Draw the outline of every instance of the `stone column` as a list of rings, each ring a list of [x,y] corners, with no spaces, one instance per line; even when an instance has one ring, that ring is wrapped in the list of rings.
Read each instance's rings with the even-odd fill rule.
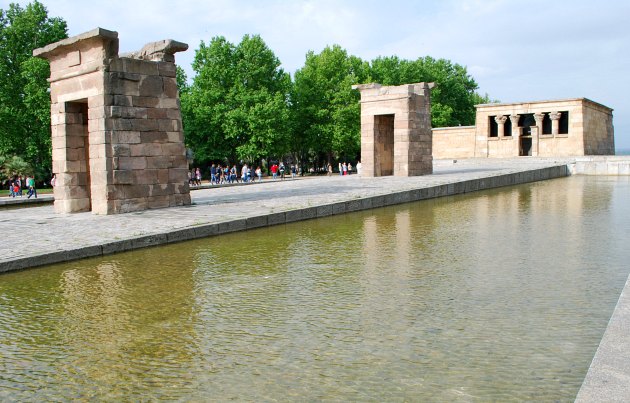
[[[518,123],[520,116],[519,114],[513,114],[509,116],[512,126],[512,137],[517,138],[520,134],[519,130]]]
[[[543,131],[543,125],[544,113],[536,113],[533,115],[536,122],[536,125],[538,129],[538,132],[540,135]]]
[[[559,120],[561,117],[561,113],[559,112],[551,112],[550,111],[549,116],[552,122],[552,135],[554,135],[554,136],[559,134]]]
[[[542,125],[544,117],[544,113],[535,113],[534,118],[536,122],[536,129],[532,128],[531,135],[532,133],[532,156],[538,156],[539,146],[539,135],[543,133]]]
[[[507,119],[507,116],[503,115],[499,115],[495,117],[495,122],[496,122],[498,126],[497,130],[498,134],[498,137],[503,137],[504,135],[504,125]]]
[[[520,116],[519,114],[513,114],[509,116],[512,126],[512,138],[514,141],[513,146],[513,150],[514,156],[520,156],[520,133],[518,123]]]

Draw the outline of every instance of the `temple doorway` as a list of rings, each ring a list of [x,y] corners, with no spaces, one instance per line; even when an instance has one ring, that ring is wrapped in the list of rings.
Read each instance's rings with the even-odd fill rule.
[[[393,175],[394,169],[394,114],[389,114],[385,115],[374,115],[374,126],[375,130],[374,137],[375,176],[384,176]]]
[[[90,150],[88,124],[88,106],[87,99],[65,103],[65,121],[66,151],[65,160],[67,165],[65,173],[70,183],[65,183],[71,190],[75,198],[81,199],[80,204],[82,207],[74,211],[91,211],[91,186],[90,163]]]
[[[531,156],[532,154],[532,137],[530,136],[521,136],[520,141],[520,149],[519,156]]]

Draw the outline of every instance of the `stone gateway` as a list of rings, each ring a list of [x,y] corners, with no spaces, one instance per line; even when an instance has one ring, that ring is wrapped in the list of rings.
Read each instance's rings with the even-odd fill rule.
[[[396,86],[384,86],[374,83],[355,85],[351,88],[360,90],[361,96],[361,160],[362,164],[361,175],[365,177],[388,176],[415,176],[433,173],[430,89],[434,87],[434,83],[419,83]]]
[[[99,28],[35,50],[32,55],[50,60],[51,117],[53,173],[57,176],[54,191],[56,213],[68,213],[90,211],[96,214],[111,214],[173,206],[187,205],[191,203],[187,179],[187,163],[184,142],[174,59],[174,53],[186,50],[189,45],[171,40],[160,41],[148,44],[141,50],[128,55],[118,55],[118,33]]]

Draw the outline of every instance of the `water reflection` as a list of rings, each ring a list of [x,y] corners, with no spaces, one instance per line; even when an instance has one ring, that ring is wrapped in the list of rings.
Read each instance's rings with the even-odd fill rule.
[[[629,180],[576,177],[447,198],[235,234],[0,276],[0,398],[15,400],[58,400],[81,399],[120,400],[426,400],[430,401],[509,400],[573,400],[628,273],[626,243],[630,223]]]

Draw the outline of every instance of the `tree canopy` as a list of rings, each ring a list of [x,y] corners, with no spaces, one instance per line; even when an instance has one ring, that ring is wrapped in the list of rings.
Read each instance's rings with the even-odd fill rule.
[[[207,44],[202,41],[195,55],[193,69],[196,74],[190,87],[183,87],[180,83],[182,109],[187,145],[194,150],[196,160],[202,162],[227,159],[232,162],[238,160],[253,161],[270,156],[280,156],[289,151],[289,112],[287,98],[291,84],[290,76],[281,69],[279,60],[258,35],[245,35],[239,45],[234,45],[222,37],[215,37]]]
[[[333,154],[338,157],[347,156],[354,159],[360,149],[360,93],[351,89],[352,85],[366,80],[368,76],[368,65],[357,57],[348,55],[346,51],[339,46],[326,47],[319,55],[311,51],[307,53],[304,67],[296,71],[291,96],[294,125],[293,150],[304,156],[310,154],[313,158],[325,153],[329,158]]]
[[[7,10],[0,9],[0,155],[9,156],[18,156],[30,164],[41,175],[51,168],[50,101],[48,90],[49,65],[46,61],[32,57],[32,50],[68,37],[66,22],[60,18],[49,18],[46,8],[37,0],[23,8],[16,4],[10,4]]]
[[[475,118],[475,104],[479,103],[480,97],[476,92],[478,85],[468,73],[465,67],[445,59],[434,59],[428,56],[419,58],[413,61],[401,59],[395,56],[389,57],[378,57],[371,62],[370,79],[383,85],[401,85],[406,83],[425,82],[434,82],[436,85],[431,92],[432,120],[433,127],[442,127],[464,125],[473,125]]]

